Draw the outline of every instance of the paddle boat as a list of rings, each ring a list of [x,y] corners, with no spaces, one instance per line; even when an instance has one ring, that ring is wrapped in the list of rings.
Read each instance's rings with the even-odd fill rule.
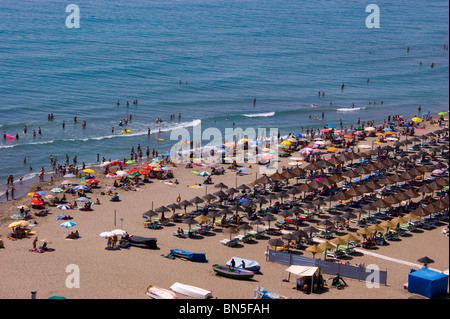
[[[147,290],[146,294],[152,298],[155,299],[178,299],[178,297],[176,295],[176,294],[169,290],[155,286],[150,285],[147,289]]]
[[[125,130],[121,130],[122,133],[131,133],[131,130],[129,129]]]
[[[241,269],[234,267],[234,268],[223,265],[214,264],[213,267],[213,271],[217,274],[226,277],[234,279],[250,279],[256,274],[252,271]]]
[[[160,141],[164,141],[164,139],[157,137],[156,136],[156,140]]]

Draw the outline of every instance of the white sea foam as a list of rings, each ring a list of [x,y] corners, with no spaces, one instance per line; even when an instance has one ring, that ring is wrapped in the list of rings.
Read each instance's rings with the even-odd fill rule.
[[[275,115],[275,112],[266,112],[268,113],[263,113],[247,114],[243,114],[243,116],[248,117],[270,117]]]
[[[356,107],[354,108],[338,108],[337,111],[341,112],[356,111],[365,109],[367,107]]]

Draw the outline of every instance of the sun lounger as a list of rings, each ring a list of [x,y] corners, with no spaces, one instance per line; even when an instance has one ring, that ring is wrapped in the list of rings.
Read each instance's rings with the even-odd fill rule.
[[[345,255],[350,255],[354,253],[355,252],[354,247],[347,246],[341,245],[339,247],[338,245],[338,250],[342,251]]]
[[[346,255],[341,251],[340,250],[336,251],[329,251],[329,249],[326,253],[326,256],[336,258],[341,258]]]
[[[333,234],[332,232],[325,232],[321,230],[322,231],[320,231],[315,235],[320,238],[328,239],[332,238]]]
[[[256,238],[257,238],[257,239],[262,237],[266,231],[264,230],[262,230],[257,232],[255,231],[251,231],[247,232],[247,234],[252,236]]]
[[[233,247],[237,245],[238,243],[238,239],[236,238],[234,238],[230,240],[228,239],[224,239],[220,241],[223,245],[230,247]]]
[[[406,224],[401,224],[400,227],[402,230],[409,231],[414,231],[416,228],[416,226],[412,224],[408,223]]]
[[[267,228],[265,232],[269,235],[275,235],[273,236],[281,235],[281,229],[279,228]]]
[[[146,222],[148,223],[144,223],[144,227],[151,229],[157,229],[162,228],[161,224],[157,222]]]

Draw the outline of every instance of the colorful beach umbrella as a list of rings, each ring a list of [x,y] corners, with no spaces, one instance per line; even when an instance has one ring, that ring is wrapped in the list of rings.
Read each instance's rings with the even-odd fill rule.
[[[64,190],[60,188],[55,188],[51,189],[51,192],[56,193],[60,193],[64,192]]]
[[[418,123],[422,122],[422,119],[421,119],[417,117],[413,117],[411,120],[414,122]]]
[[[72,227],[78,224],[75,224],[77,223],[70,221],[68,221],[63,223],[59,226],[67,228]]]
[[[64,210],[70,210],[70,207],[66,205],[60,205],[56,207],[59,209]]]
[[[76,186],[74,189],[75,191],[86,190],[87,190],[87,187],[83,185],[78,185],[80,186]]]

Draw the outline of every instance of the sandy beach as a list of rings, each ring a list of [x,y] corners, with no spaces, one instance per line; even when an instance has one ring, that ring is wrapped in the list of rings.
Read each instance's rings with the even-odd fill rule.
[[[325,290],[318,293],[306,294],[296,290],[294,281],[282,282],[282,275],[287,266],[266,261],[266,254],[269,239],[281,236],[265,236],[247,243],[241,243],[236,247],[226,247],[219,241],[230,236],[219,227],[193,238],[178,238],[172,234],[179,226],[187,230],[188,224],[172,223],[159,229],[148,229],[144,227],[142,214],[150,209],[175,203],[179,195],[183,201],[218,191],[213,185],[221,182],[230,187],[235,187],[244,184],[248,185],[260,176],[258,164],[246,169],[246,175],[239,176],[228,169],[229,164],[220,164],[227,172],[223,175],[211,177],[213,184],[196,188],[189,187],[203,182],[205,178],[194,175],[192,169],[179,165],[173,172],[179,184],[170,185],[156,178],[143,185],[136,191],[119,191],[121,202],[111,202],[108,195],[99,194],[114,182],[104,177],[99,169],[94,174],[99,180],[99,188],[88,194],[93,202],[99,198],[101,205],[92,205],[93,211],[63,210],[52,207],[46,217],[35,217],[29,221],[38,223],[30,228],[36,234],[17,240],[8,240],[11,230],[6,227],[13,221],[10,216],[18,213],[17,205],[29,205],[30,197],[24,196],[18,199],[0,204],[0,232],[5,248],[0,250],[0,299],[29,299],[31,291],[37,291],[37,298],[44,299],[57,295],[72,299],[149,299],[145,291],[150,284],[167,289],[176,282],[192,285],[212,291],[213,298],[225,299],[253,299],[253,290],[258,286],[294,299],[405,299],[412,296],[404,288],[410,269],[422,266],[416,260],[427,255],[435,261],[429,267],[441,271],[449,270],[449,239],[441,232],[448,223],[448,219],[430,230],[422,229],[409,233],[398,241],[390,241],[388,245],[371,250],[358,249],[363,252],[344,259],[352,264],[374,264],[388,273],[387,285],[382,285],[378,288],[366,288],[366,282],[344,278],[348,285],[345,289],[339,290],[332,287],[329,280]],[[261,274],[256,274],[252,280],[235,280],[215,275],[212,269],[212,264],[224,264],[234,256],[258,261],[261,266]],[[121,228],[132,235],[157,238],[158,250],[135,248],[106,250],[106,239],[100,237],[99,233]],[[209,263],[198,263],[176,259],[165,258],[172,248],[205,253]],[[43,253],[33,253],[29,251],[36,236],[41,240],[48,238],[50,250]],[[73,272],[72,264],[79,270],[79,288],[68,288],[66,280]],[[72,228],[59,227],[63,220],[57,220],[57,215],[71,214],[76,225]],[[55,179],[51,186],[48,180],[30,186],[30,192],[38,185],[49,194],[51,189],[59,185],[60,180]],[[427,122],[425,129],[416,130],[416,135],[423,135],[441,128]],[[79,230],[81,238],[73,240],[66,239],[67,232]],[[349,233],[356,235],[357,226],[353,223],[349,229],[339,231],[339,235]],[[280,157],[279,168],[289,167],[290,159]],[[320,217],[300,226],[315,225],[328,213],[324,211]],[[359,143],[372,146],[373,137]],[[303,249],[297,253],[308,257],[313,255]],[[299,152],[293,152],[290,157],[299,157]],[[333,153],[324,153],[323,158],[331,157]],[[178,299],[189,298],[178,293]],[[308,163],[299,163],[299,167],[305,167]],[[323,258],[323,254],[317,254],[317,258]],[[327,280],[332,275],[323,275]],[[276,215],[279,221],[284,218]],[[413,268],[409,262],[418,266]]]

